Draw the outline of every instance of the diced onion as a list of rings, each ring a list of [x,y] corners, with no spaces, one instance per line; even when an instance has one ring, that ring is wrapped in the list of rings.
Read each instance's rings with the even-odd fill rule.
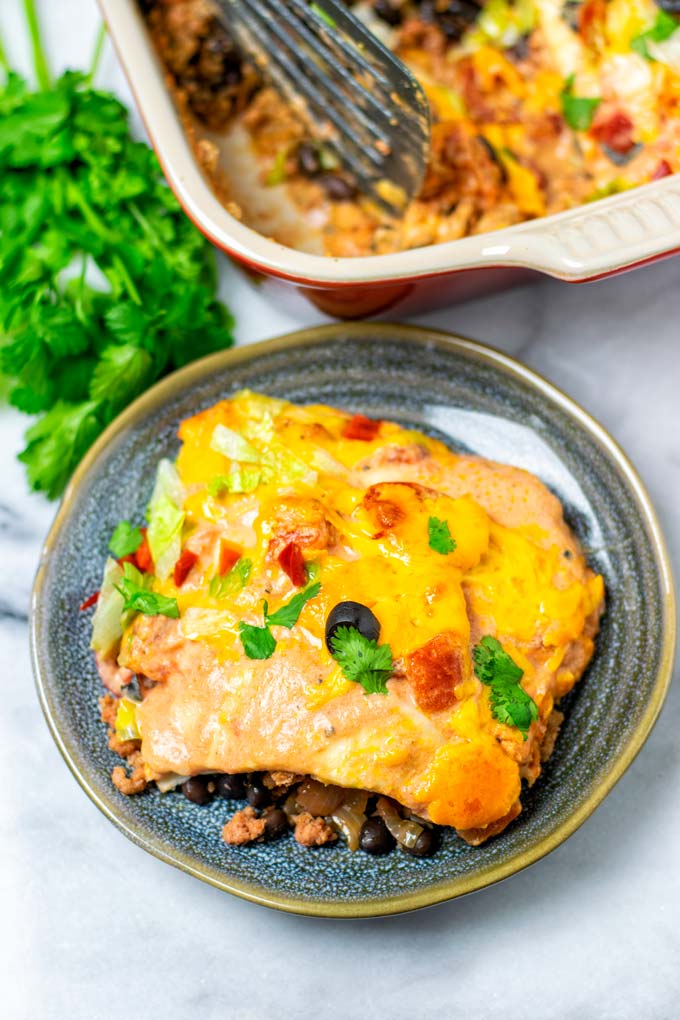
[[[314,816],[319,817],[330,816],[345,801],[347,792],[339,787],[325,784],[313,779],[309,779],[303,782],[296,792],[296,802],[300,809],[308,812]]]
[[[391,834],[399,844],[409,849],[413,847],[424,830],[423,826],[411,820],[405,820],[400,816],[394,803],[386,798],[379,797],[376,808],[377,812],[382,818]]]
[[[366,819],[365,810],[368,799],[367,791],[351,790],[346,792],[346,796],[341,806],[334,811],[329,819],[344,836],[351,851],[356,851],[359,847],[359,841],[362,827]]]

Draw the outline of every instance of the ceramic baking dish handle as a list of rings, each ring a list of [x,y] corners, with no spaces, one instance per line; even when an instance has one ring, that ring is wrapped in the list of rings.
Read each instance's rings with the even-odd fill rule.
[[[505,264],[525,265],[564,279],[575,281],[589,279],[627,267],[680,250],[680,174],[595,203],[587,204],[560,216],[543,221],[537,220],[518,231],[505,258],[497,252]]]

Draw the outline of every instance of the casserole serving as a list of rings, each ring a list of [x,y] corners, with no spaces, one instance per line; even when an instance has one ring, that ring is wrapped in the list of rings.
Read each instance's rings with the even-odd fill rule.
[[[337,315],[360,315],[399,303],[403,311],[439,301],[448,301],[543,272],[572,282],[597,279],[673,253],[680,248],[680,184],[674,175],[584,206],[484,234],[393,254],[331,258],[291,249],[255,231],[231,215],[217,197],[195,159],[179,115],[165,83],[163,71],[134,0],[101,0],[103,10],[165,173],[188,214],[217,245],[255,272],[296,284],[319,306]],[[257,171],[241,153],[231,151],[228,160],[235,175],[256,185]]]
[[[207,803],[216,789],[231,799],[244,798],[243,778],[250,803],[224,827],[225,842],[240,844],[285,833],[290,816],[299,843],[317,846],[345,834],[352,849],[388,850],[388,831],[408,851],[435,849],[430,824],[453,827],[463,840],[477,846],[503,831],[522,811],[522,799],[551,755],[563,716],[556,706],[580,678],[592,657],[604,599],[603,578],[590,570],[556,499],[531,473],[478,457],[454,454],[442,443],[398,425],[317,405],[302,406],[243,390],[180,423],[177,461],[161,460],[147,514],[148,532],[126,519],[115,529],[93,620],[93,647],[109,695],[102,704],[112,749],[130,760],[130,776],[118,764],[111,777],[122,794],[138,794],[149,783],[180,786],[190,800]],[[266,787],[283,800],[276,816],[254,810],[271,807]]]

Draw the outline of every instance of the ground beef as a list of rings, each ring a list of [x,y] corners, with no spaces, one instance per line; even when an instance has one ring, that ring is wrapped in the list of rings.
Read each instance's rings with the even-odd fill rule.
[[[116,766],[111,773],[112,782],[121,793],[127,796],[142,792],[147,786],[146,772],[143,759],[140,751],[136,750],[128,756],[127,763],[131,770],[129,775],[123,766]]]
[[[228,845],[243,845],[255,841],[263,836],[266,823],[264,818],[259,817],[253,807],[249,806],[244,809],[237,811],[231,819],[224,826],[222,832],[222,838]]]
[[[111,695],[107,694],[99,699],[100,713],[100,718],[104,723],[112,728],[115,727],[115,723],[118,705],[118,699]]]
[[[320,846],[334,841],[338,838],[336,833],[323,818],[314,817],[306,811],[296,816],[294,833],[296,841],[305,847]]]
[[[290,786],[295,786],[296,782],[301,782],[305,777],[302,775],[298,775],[294,772],[283,772],[275,771],[273,772],[265,772],[262,779],[267,789],[277,790],[281,793]]]

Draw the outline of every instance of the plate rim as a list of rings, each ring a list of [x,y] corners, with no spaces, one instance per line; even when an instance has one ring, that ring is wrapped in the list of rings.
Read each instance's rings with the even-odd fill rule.
[[[95,805],[127,838],[155,857],[215,887],[257,904],[300,915],[337,918],[375,917],[403,913],[446,902],[494,884],[536,863],[568,839],[593,813],[634,761],[657,721],[671,683],[676,645],[676,599],[670,557],[653,503],[635,467],[618,443],[594,417],[554,384],[512,356],[483,343],[443,331],[397,322],[359,322],[330,324],[298,330],[255,343],[233,347],[201,358],[170,374],[140,396],[109,424],[81,461],[68,484],[41,550],[30,601],[30,647],[32,668],[40,705],[55,744],[78,783]],[[74,758],[75,741],[68,741],[61,732],[50,691],[41,669],[41,600],[52,550],[68,521],[78,490],[107,446],[138,419],[183,390],[191,389],[214,369],[228,370],[263,354],[324,343],[342,344],[346,339],[370,344],[394,331],[393,342],[409,341],[475,356],[533,388],[568,415],[598,443],[620,471],[630,489],[649,532],[662,590],[662,650],[656,677],[646,708],[629,740],[586,800],[548,835],[509,861],[491,864],[473,875],[460,876],[418,891],[343,903],[316,899],[299,900],[286,895],[273,894],[257,884],[224,876],[207,866],[197,865],[189,855],[177,849],[168,851],[157,842],[140,834],[134,825],[128,824],[88,781]]]

